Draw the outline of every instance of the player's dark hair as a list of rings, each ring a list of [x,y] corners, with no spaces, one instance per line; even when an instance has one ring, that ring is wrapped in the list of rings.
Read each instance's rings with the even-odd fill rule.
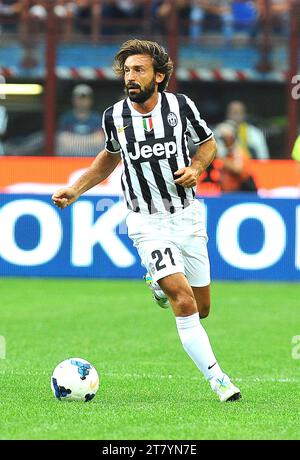
[[[117,75],[124,77],[124,67],[126,59],[130,56],[135,55],[148,55],[152,58],[154,70],[156,72],[164,73],[165,77],[164,80],[158,84],[158,91],[163,92],[166,88],[173,70],[173,63],[169,56],[163,47],[157,43],[152,41],[135,39],[130,39],[122,44],[120,50],[115,56],[113,68]]]

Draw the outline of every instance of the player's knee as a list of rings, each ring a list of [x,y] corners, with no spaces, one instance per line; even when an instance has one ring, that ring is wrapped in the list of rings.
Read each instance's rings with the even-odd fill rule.
[[[195,313],[195,306],[196,304],[193,295],[187,294],[180,294],[176,296],[177,297],[173,300],[173,304],[176,310],[177,315],[180,316],[187,316],[191,315]]]
[[[200,319],[207,318],[210,312],[210,303],[205,303],[200,306],[200,309],[198,306],[199,315]]]

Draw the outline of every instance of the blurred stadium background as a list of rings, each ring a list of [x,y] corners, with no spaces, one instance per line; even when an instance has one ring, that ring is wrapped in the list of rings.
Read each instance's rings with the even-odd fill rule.
[[[83,355],[103,371],[114,389],[114,411],[124,398],[118,382],[114,385],[114,375],[121,372],[122,384],[131,386],[137,363],[143,367],[158,358],[142,347],[137,355],[136,342],[145,336],[134,333],[152,320],[151,300],[136,281],[144,275],[137,254],[126,234],[119,169],[106,181],[89,192],[70,208],[62,212],[52,205],[50,196],[59,187],[81,174],[104,144],[101,122],[103,110],[123,96],[123,86],[111,69],[114,54],[122,42],[131,37],[154,39],[164,45],[173,59],[176,68],[168,90],[185,93],[194,100],[202,116],[215,131],[219,146],[218,157],[199,181],[197,192],[200,199],[205,198],[212,276],[216,284],[217,317],[208,318],[208,329],[219,353],[226,351],[228,371],[240,369],[240,384],[248,390],[254,404],[258,399],[253,384],[265,386],[251,419],[244,419],[245,431],[233,429],[242,426],[239,413],[231,412],[231,429],[226,432],[227,414],[221,417],[219,437],[262,438],[297,437],[296,424],[287,417],[292,406],[283,414],[278,428],[279,405],[270,405],[269,397],[276,394],[280,403],[293,404],[295,363],[291,358],[291,340],[299,331],[300,318],[295,282],[300,281],[300,145],[299,128],[300,60],[299,54],[300,4],[299,0],[39,0],[0,0],[0,258],[2,326],[1,335],[7,342],[7,360],[1,360],[2,372],[15,372],[12,383],[20,386],[20,404],[34,405],[21,381],[25,368],[31,385],[40,395],[43,409],[36,415],[40,428],[31,420],[30,430],[20,423],[20,409],[11,410],[9,396],[5,402],[7,420],[14,424],[3,430],[3,437],[60,437],[56,423],[44,425],[43,411],[49,408],[41,391],[55,365],[70,355]],[[98,344],[98,304],[105,309],[106,299],[113,307],[113,317],[123,337],[128,334],[126,366],[119,361],[120,355],[109,351],[116,346],[122,351],[122,340],[108,334],[111,317],[106,313],[99,326],[106,345]],[[179,439],[180,432],[163,430],[159,436],[157,427],[166,427],[165,418],[171,423],[172,410],[161,416],[161,425],[151,419],[144,432],[135,427],[128,431],[125,418],[113,437],[168,436]],[[251,323],[256,330],[256,344],[261,343],[261,354],[254,365],[255,345],[251,337],[246,340],[247,354],[234,355],[223,329],[241,345],[249,333],[245,327]],[[176,362],[179,345],[171,357],[164,352],[151,378],[153,397],[158,383],[154,375]],[[208,431],[184,430],[182,436],[217,436],[213,426],[209,426],[211,413],[208,399],[206,417]],[[97,285],[75,284],[65,278],[101,278],[99,298]],[[94,432],[85,432],[85,438],[100,436],[95,422],[106,423],[103,419],[87,420]],[[136,320],[125,329],[124,304],[129,315],[133,301]],[[291,308],[289,322],[282,328],[283,298]],[[62,278],[55,286],[45,280],[31,284],[29,277]],[[90,313],[88,338],[82,334],[81,319]],[[183,376],[196,371],[184,361],[178,372]],[[43,350],[46,369],[42,370],[34,350]],[[80,436],[80,427],[74,426],[62,437]],[[115,420],[112,416],[111,424],[102,435],[111,438]],[[166,323],[154,319],[164,338]],[[147,393],[149,375],[139,375]],[[156,335],[152,337],[156,347],[153,353],[162,353]],[[20,359],[15,340],[23,346],[24,354]],[[79,322],[75,325],[66,321],[74,313]],[[269,285],[245,283],[240,281],[269,281]],[[172,339],[169,325],[168,333],[164,351]],[[103,404],[112,400],[108,388]],[[108,278],[125,280],[115,286]],[[150,415],[146,406],[141,425]],[[196,412],[189,423],[198,423]],[[225,310],[221,308],[225,295],[227,302]],[[140,305],[144,302],[146,306],[144,317]],[[19,282],[6,277],[22,277]],[[80,337],[80,348],[73,334]],[[134,386],[131,397],[139,393]],[[7,383],[7,396],[12,385]]]
[[[215,131],[219,146],[218,158],[198,183],[198,195],[206,197],[213,277],[219,279],[274,279],[299,280],[300,255],[299,246],[300,140],[298,144],[300,83],[299,64],[299,1],[259,0],[255,1],[153,0],[58,0],[54,1],[2,0],[0,4],[1,33],[0,37],[1,117],[1,140],[0,175],[2,240],[0,244],[1,274],[130,277],[140,276],[142,271],[137,258],[131,251],[122,223],[125,211],[118,201],[121,193],[119,168],[104,184],[93,189],[86,201],[77,203],[71,213],[59,214],[52,207],[48,197],[59,185],[69,183],[89,165],[91,158],[104,146],[101,119],[104,109],[123,96],[123,85],[115,76],[111,68],[113,57],[120,44],[129,37],[142,37],[155,39],[166,46],[177,68],[168,89],[187,94],[196,102],[203,117]],[[100,215],[108,229],[106,242],[94,232]],[[57,235],[51,246],[48,233],[51,226],[55,226]],[[110,199],[109,214],[98,199],[102,197]],[[89,235],[85,247],[81,246],[83,233]],[[67,237],[71,233],[71,247],[67,243]],[[26,192],[26,201],[20,200]]]

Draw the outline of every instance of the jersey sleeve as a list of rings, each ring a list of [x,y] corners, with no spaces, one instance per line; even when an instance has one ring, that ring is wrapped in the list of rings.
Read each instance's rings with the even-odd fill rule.
[[[186,114],[187,124],[187,133],[191,138],[195,145],[199,145],[204,142],[213,137],[213,133],[206,123],[201,117],[199,112],[195,104],[189,97],[185,96],[186,102],[185,110]]]
[[[114,134],[115,129],[113,123],[112,124],[113,119],[111,114],[112,110],[111,107],[104,112],[102,120],[102,126],[105,136],[105,149],[110,153],[116,154],[120,153],[121,148],[119,143]]]

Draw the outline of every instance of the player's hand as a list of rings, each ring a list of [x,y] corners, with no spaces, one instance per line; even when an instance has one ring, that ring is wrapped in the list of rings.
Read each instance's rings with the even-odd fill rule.
[[[199,173],[197,170],[190,166],[191,167],[185,167],[178,170],[173,175],[180,176],[179,178],[175,180],[175,184],[177,184],[187,188],[190,188],[196,186],[199,177]]]
[[[67,188],[63,188],[56,191],[52,196],[52,200],[55,205],[60,208],[63,209],[70,205],[71,204],[76,201],[79,196],[73,187],[69,187]]]

